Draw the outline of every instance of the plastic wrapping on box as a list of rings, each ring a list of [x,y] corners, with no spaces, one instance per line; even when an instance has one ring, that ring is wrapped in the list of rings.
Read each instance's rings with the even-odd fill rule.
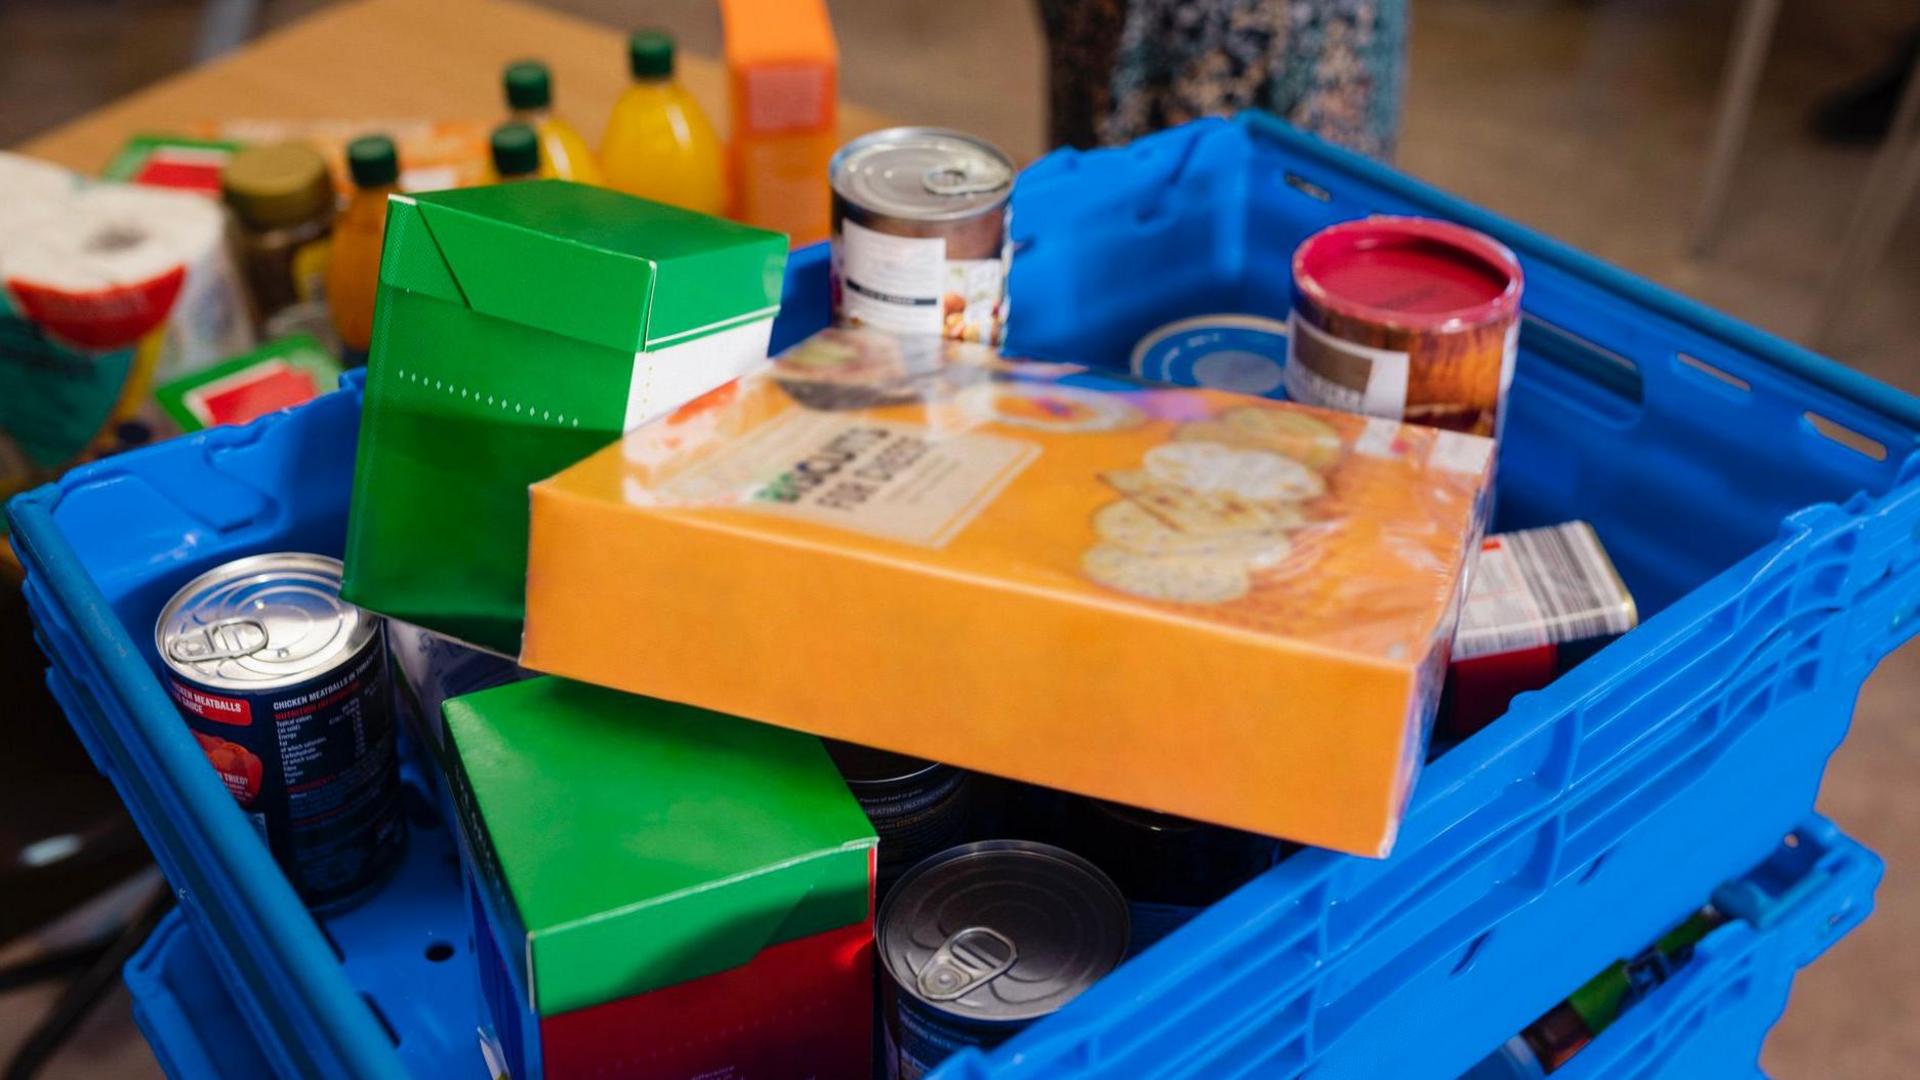
[[[1479,540],[1490,440],[1206,390],[1158,388],[1069,366],[1009,362],[980,347],[833,329],[535,488],[525,665],[1189,817],[1368,854],[1386,850],[1423,744],[1452,634],[1464,556]]]

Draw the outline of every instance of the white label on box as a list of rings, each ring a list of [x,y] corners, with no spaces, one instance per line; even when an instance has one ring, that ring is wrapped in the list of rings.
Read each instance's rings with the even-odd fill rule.
[[[1355,453],[1378,458],[1390,459],[1398,456],[1397,445],[1402,424],[1398,421],[1374,417],[1366,420],[1360,435],[1355,441],[1353,449]]]
[[[1456,632],[1453,655],[1456,660],[1517,651],[1552,643],[1573,642],[1625,633],[1637,624],[1637,608],[1591,527],[1581,521],[1520,531],[1487,538],[1471,572],[1470,589]]]
[[[935,548],[943,547],[983,510],[1039,452],[1036,444],[1003,436],[978,433],[938,433],[921,425],[869,419],[860,415],[796,410],[764,425],[674,478],[656,495],[634,491],[629,498],[651,505],[725,505],[801,518],[875,536]]]
[[[1408,379],[1409,353],[1365,346],[1334,337],[1294,313],[1290,314],[1285,380],[1288,397],[1296,402],[1396,420],[1404,417]]]
[[[1428,463],[1433,468],[1462,473],[1477,473],[1486,470],[1494,449],[1494,440],[1481,436],[1446,430],[1438,430],[1429,454]]]
[[[731,380],[766,359],[772,324],[771,311],[753,314],[737,325],[635,354],[623,427],[625,431],[674,409]]]
[[[866,228],[849,219],[843,222],[837,256],[841,288],[841,313],[848,322],[897,333],[939,335],[944,325],[942,298],[947,272],[945,239],[900,237]]]

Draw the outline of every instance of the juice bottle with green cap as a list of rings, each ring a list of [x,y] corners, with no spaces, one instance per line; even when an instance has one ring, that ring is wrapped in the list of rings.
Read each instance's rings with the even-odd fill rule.
[[[629,41],[629,59],[634,81],[615,106],[601,147],[601,163],[609,186],[640,197],[714,215],[722,214],[727,202],[722,146],[710,121],[690,93],[674,77],[674,39],[657,29],[634,32]]]
[[[538,179],[542,172],[542,159],[539,139],[533,128],[523,123],[512,122],[498,126],[490,135],[490,150],[495,176],[502,182]]]
[[[349,364],[363,363],[371,341],[374,306],[389,196],[398,192],[399,167],[394,142],[384,135],[369,135],[350,142],[345,153],[356,190],[335,223],[326,289],[334,326]]]
[[[539,170],[540,176],[596,184],[604,182],[599,165],[584,139],[571,125],[552,112],[552,75],[544,63],[529,60],[512,63],[504,70],[503,83],[512,121],[530,126],[538,137],[541,161]]]

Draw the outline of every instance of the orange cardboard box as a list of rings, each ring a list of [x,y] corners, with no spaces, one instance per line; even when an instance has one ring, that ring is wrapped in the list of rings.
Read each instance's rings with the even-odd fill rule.
[[[1386,854],[1423,752],[1462,592],[1464,559],[1478,544],[1493,443],[1483,438],[1206,390],[1155,387],[1066,365],[1010,364],[981,347],[829,329],[773,362],[534,486],[524,665],[557,674],[1131,804],[1351,852]]]
[[[827,238],[830,230],[829,162],[836,148],[837,47],[824,0],[721,0],[732,115],[730,157],[734,201],[731,216],[743,222],[787,234],[795,247]]]

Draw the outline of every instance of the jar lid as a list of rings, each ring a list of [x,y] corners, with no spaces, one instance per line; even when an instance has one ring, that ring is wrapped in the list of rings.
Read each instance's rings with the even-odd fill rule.
[[[246,224],[256,228],[277,228],[332,214],[335,195],[325,159],[312,146],[297,141],[241,149],[234,154],[221,174],[224,200]]]
[[[1441,330],[1487,323],[1513,315],[1518,309],[1523,280],[1520,264],[1508,248],[1483,233],[1435,219],[1380,216],[1333,225],[1305,239],[1295,251],[1292,264],[1295,287],[1322,309],[1376,324],[1422,330]]]

